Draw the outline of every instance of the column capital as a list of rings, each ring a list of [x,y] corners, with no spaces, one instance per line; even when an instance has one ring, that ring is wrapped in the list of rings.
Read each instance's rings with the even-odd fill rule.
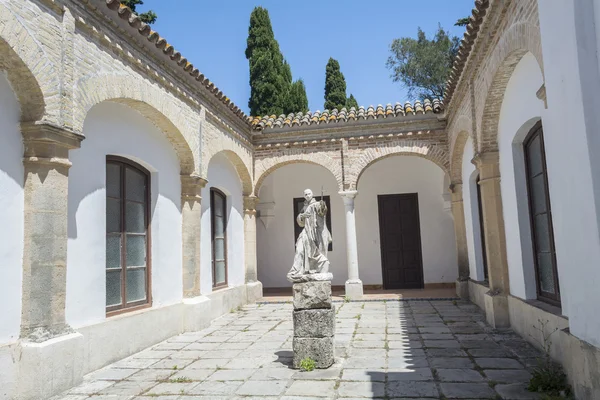
[[[181,186],[182,200],[187,201],[191,200],[194,201],[201,201],[201,190],[205,187],[208,182],[207,180],[197,175],[180,175],[181,182]]]
[[[255,215],[256,213],[256,207],[259,202],[260,199],[256,196],[252,195],[247,195],[249,196],[243,196],[243,203],[244,213],[247,214]]]
[[[462,182],[454,182],[456,183],[451,183],[449,187],[449,190],[451,194],[452,202],[453,203],[463,202],[463,186]]]
[[[491,152],[477,153],[471,161],[477,168],[480,174],[480,184],[488,180],[493,179],[500,179],[499,151],[489,151]]]
[[[28,123],[21,123],[21,130],[24,140],[24,163],[50,164],[55,166],[67,168],[71,166],[68,155],[69,150],[79,148],[84,136],[67,129],[47,123]]]
[[[348,206],[352,207],[354,204],[354,200],[358,193],[358,191],[356,190],[347,190],[345,191],[340,191],[339,193],[342,197],[344,203],[348,208]]]

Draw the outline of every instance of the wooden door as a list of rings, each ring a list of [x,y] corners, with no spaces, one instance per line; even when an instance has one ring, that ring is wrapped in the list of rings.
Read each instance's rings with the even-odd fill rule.
[[[419,214],[417,193],[406,194],[378,195],[378,201],[383,284],[385,289],[402,289],[423,288],[423,272]]]

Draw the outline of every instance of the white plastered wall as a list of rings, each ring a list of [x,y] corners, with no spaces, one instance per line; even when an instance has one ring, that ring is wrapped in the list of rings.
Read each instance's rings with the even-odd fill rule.
[[[115,155],[127,158],[140,164],[151,172],[151,244],[152,266],[151,270],[152,290],[152,303],[155,308],[180,302],[182,298],[182,255],[179,160],[171,144],[163,133],[136,111],[124,105],[106,102],[93,107],[87,115],[84,127],[85,140],[81,143],[81,148],[70,152],[70,158],[73,164],[69,172],[68,233],[67,286],[66,313],[67,323],[76,328],[105,320],[105,247],[106,208],[105,175],[106,155]]]
[[[531,299],[537,297],[529,215],[524,156],[523,149],[523,142],[530,130],[540,118],[544,109],[544,103],[535,95],[543,82],[542,74],[536,59],[531,53],[527,53],[519,62],[509,80],[504,96],[499,118],[498,135],[498,143],[500,158],[501,188],[503,207],[503,214],[506,236],[507,259],[509,271],[510,290],[512,295],[525,299]]]
[[[470,136],[465,143],[462,161],[463,203],[465,219],[466,235],[469,262],[470,278],[476,281],[481,281],[485,280],[483,258],[483,252],[477,191],[477,180],[478,172],[476,167],[471,161],[474,155],[473,145],[473,141]]]
[[[244,238],[243,199],[241,181],[233,165],[223,153],[215,155],[210,161],[208,168],[208,184],[202,190],[201,245],[201,293],[205,295],[212,292],[212,262],[210,196],[210,189],[215,187],[227,195],[227,226],[226,230],[227,238],[227,266],[228,288],[244,284]]]
[[[424,279],[425,284],[454,282],[458,276],[456,249],[452,216],[450,209],[444,202],[443,195],[447,193],[444,184],[445,174],[435,163],[416,156],[392,156],[379,161],[368,167],[358,181],[358,195],[355,202],[355,207],[360,277],[364,284],[382,284],[382,275],[377,195],[384,194],[418,193]]]
[[[17,340],[20,328],[21,312],[22,268],[23,246],[23,236],[24,200],[23,193],[24,173],[22,160],[23,154],[22,136],[19,129],[20,109],[17,99],[4,73],[0,70],[0,277],[0,344]]]
[[[600,299],[600,242],[598,202],[600,202],[598,155],[600,151],[600,116],[598,112],[600,105],[600,80],[597,39],[600,35],[600,1],[565,2],[558,0],[538,1],[548,108],[543,116],[544,134],[555,239],[558,272],[560,281],[562,313],[569,316],[569,326],[571,334],[596,346],[600,347],[600,321],[597,310]]]
[[[313,190],[314,196],[319,198],[322,186],[326,194],[330,196],[331,210],[331,231],[333,239],[333,249],[328,255],[330,262],[330,269],[334,277],[332,283],[336,285],[343,285],[347,279],[347,267],[344,205],[341,197],[338,193],[338,185],[334,176],[325,168],[317,165],[305,163],[298,163],[284,166],[276,170],[266,177],[259,191],[261,217],[257,217],[257,246],[258,278],[265,288],[284,287],[290,287],[291,283],[286,280],[286,275],[292,266],[295,250],[294,231],[295,217],[293,207],[293,198],[303,197],[304,190],[308,188]]]

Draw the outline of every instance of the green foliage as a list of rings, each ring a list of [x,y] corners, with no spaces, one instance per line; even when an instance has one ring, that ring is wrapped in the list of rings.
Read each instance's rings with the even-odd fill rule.
[[[470,17],[466,17],[458,19],[454,25],[457,26],[465,26],[469,24],[470,22]]]
[[[408,95],[412,97],[417,96],[421,98],[442,98],[445,90],[445,84],[449,76],[451,68],[459,47],[459,37],[450,37],[448,33],[438,26],[438,30],[431,40],[426,38],[424,30],[418,29],[417,38],[405,37],[394,40],[390,46],[390,55],[386,64],[392,73],[391,77],[393,81],[402,83],[408,90]]]
[[[349,110],[353,107],[358,110],[359,106],[357,101],[351,93],[350,96],[346,101],[346,108]]]
[[[300,366],[301,370],[311,372],[309,371],[313,371],[315,368],[315,361],[312,359],[308,357],[302,360],[301,361]]]
[[[543,358],[538,359],[538,365],[532,372],[532,377],[527,388],[530,392],[543,392],[546,399],[571,398],[571,389],[566,376],[561,366],[555,363],[550,357],[551,337],[559,328],[549,331],[545,328],[550,321],[538,319],[538,325],[533,325],[533,328],[539,331],[541,340],[534,336],[529,335],[541,345],[545,353]]]
[[[250,73],[250,82],[251,92],[249,102],[250,114],[258,116],[265,115],[277,115],[308,110],[308,102],[304,85],[301,80],[293,82],[291,67],[284,58],[274,35],[268,11],[261,7],[257,7],[251,12],[247,46],[245,54],[249,61]]]
[[[189,378],[185,377],[180,377],[178,378],[174,378],[169,380],[168,382],[173,383],[188,383],[193,381]]]
[[[325,98],[324,109],[331,110],[335,109],[340,110],[346,105],[346,84],[344,76],[341,72],[339,62],[331,57],[326,66],[325,93]]]
[[[155,12],[151,10],[144,13],[138,14],[138,17],[144,22],[148,24],[152,24],[156,22],[157,16]],[[144,1],[142,0],[121,0],[121,4],[130,8],[133,12],[137,14],[136,9],[138,5],[143,5]]]

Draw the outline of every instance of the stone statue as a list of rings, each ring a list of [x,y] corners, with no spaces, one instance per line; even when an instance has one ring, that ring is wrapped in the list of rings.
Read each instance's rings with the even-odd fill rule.
[[[293,265],[287,276],[288,280],[293,283],[324,280],[331,280],[333,275],[329,273],[329,261],[327,257],[328,246],[332,239],[331,235],[326,225],[326,220],[327,208],[324,200],[316,201],[313,196],[313,192],[307,188],[304,192],[305,201],[302,210],[296,219],[299,226],[304,228],[296,241],[296,250]]]

